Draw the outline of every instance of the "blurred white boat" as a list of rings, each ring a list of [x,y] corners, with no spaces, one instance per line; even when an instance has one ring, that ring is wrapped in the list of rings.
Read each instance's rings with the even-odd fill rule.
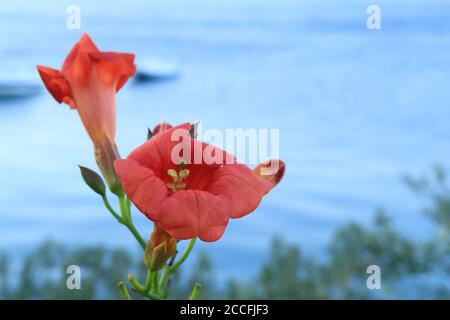
[[[137,62],[137,70],[135,80],[141,82],[151,81],[164,80],[174,78],[178,76],[178,68],[173,64],[167,61],[162,60],[157,58],[149,58]]]

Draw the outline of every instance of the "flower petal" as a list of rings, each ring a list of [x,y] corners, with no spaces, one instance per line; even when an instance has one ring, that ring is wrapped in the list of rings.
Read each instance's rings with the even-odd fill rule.
[[[114,84],[117,93],[130,77],[134,76],[136,69],[136,64],[134,63],[135,55],[130,53],[104,52],[90,52],[88,55],[91,60],[92,64],[96,66],[97,75],[101,82],[105,84]]]
[[[170,180],[167,174],[167,169],[173,169],[177,170],[180,162],[185,163],[190,172],[189,176],[185,180],[188,189],[198,189],[203,190],[207,188],[212,178],[213,173],[225,163],[234,163],[237,158],[220,149],[192,138],[189,133],[190,127],[189,122],[167,130],[162,131],[150,139],[131,153],[128,158],[137,160],[142,166],[152,169],[156,176],[167,182]],[[185,148],[179,155],[179,159],[174,159],[173,153],[178,157],[177,148],[181,150],[182,144]],[[218,163],[213,163],[209,156],[216,159]]]
[[[61,72],[64,73],[69,69],[70,69],[77,59],[79,55],[84,53],[85,54],[91,52],[98,52],[99,50],[96,46],[95,44],[87,33],[84,33],[80,39],[72,48],[65,60],[61,69]]]
[[[167,171],[170,168],[176,168],[176,164],[172,162],[171,155],[173,147],[179,142],[177,141],[172,141],[171,138],[173,131],[179,129],[185,129],[187,133],[189,129],[189,124],[186,123],[162,132],[156,135],[137,148],[131,153],[129,154],[128,158],[133,159],[140,163],[143,166],[149,168],[154,172],[156,176],[163,178],[168,178]]]
[[[262,197],[270,191],[271,187],[271,183],[255,176],[251,170],[246,165],[240,164],[234,164],[230,165],[226,165],[216,170],[212,178],[213,183],[208,187],[207,191],[216,195],[220,195],[227,198],[231,205],[230,210],[228,213],[231,218],[239,218],[248,214],[255,210],[261,201]]]
[[[167,231],[172,236],[180,240],[198,237],[202,240],[208,242],[215,241],[222,237],[229,220],[228,213],[229,207],[229,203],[220,196],[216,196],[205,191],[193,190],[183,190],[174,193],[164,201],[160,209],[159,222],[163,229]]]
[[[164,182],[156,176],[152,170],[143,166],[135,160],[131,159],[119,159],[114,162],[114,167],[117,174],[129,199],[133,202],[140,211],[153,221],[158,221],[162,211],[159,209],[164,200],[168,197],[169,191]]]
[[[51,68],[43,66],[38,65],[37,68],[41,78],[50,94],[54,97],[57,102],[61,103],[63,102],[67,104],[72,108],[75,108],[75,103],[72,98],[70,86],[69,84],[58,70]]]

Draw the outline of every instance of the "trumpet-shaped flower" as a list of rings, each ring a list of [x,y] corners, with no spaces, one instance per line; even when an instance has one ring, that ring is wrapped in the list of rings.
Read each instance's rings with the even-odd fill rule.
[[[196,237],[209,242],[218,240],[223,234],[230,218],[240,218],[254,211],[260,203],[262,198],[281,180],[285,169],[284,163],[280,160],[272,160],[259,166],[253,171],[245,165],[237,163],[235,157],[220,149],[194,139],[190,135],[190,124],[184,124],[164,131],[159,130],[157,134],[135,150],[125,159],[117,159],[114,164],[116,171],[123,185],[125,193],[141,212],[176,239],[187,239]],[[276,161],[275,170],[264,172],[272,162]]]
[[[99,50],[88,35],[84,34],[71,50],[64,62],[60,70],[42,66],[37,67],[40,75],[47,89],[57,102],[66,104],[71,108],[77,110],[84,126],[94,144],[96,160],[104,176],[113,192],[120,192],[121,186],[114,171],[113,163],[119,156],[115,142],[115,128],[116,124],[115,95],[131,76],[135,74],[134,54],[111,52],[104,52]]]

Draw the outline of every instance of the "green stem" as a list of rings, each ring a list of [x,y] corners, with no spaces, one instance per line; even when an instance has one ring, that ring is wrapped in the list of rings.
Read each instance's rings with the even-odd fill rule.
[[[131,215],[127,200],[125,197],[126,196],[121,196],[119,197],[118,197],[120,208],[120,212],[121,210],[123,220],[124,220],[130,223],[132,222]]]
[[[152,283],[152,285],[151,289],[154,290],[158,290],[158,272],[153,272],[152,277],[151,285]]]
[[[127,196],[126,198],[126,202],[128,210],[128,211],[130,214],[131,216],[131,202]]]
[[[166,288],[166,283],[170,274],[170,269],[169,269],[174,263],[176,257],[178,253],[178,251],[177,249],[170,259],[168,263],[164,268],[159,282],[159,287],[163,292]]]
[[[146,247],[146,243],[144,239],[141,236],[138,231],[134,226],[132,223],[123,223],[129,230],[133,235],[140,245],[143,250],[145,251]]]
[[[121,296],[124,300],[132,300],[132,299],[123,281],[120,281],[118,285],[119,292]]]
[[[170,267],[166,265],[163,270],[162,273],[161,278],[160,276],[159,287],[160,291],[164,292],[165,290],[166,284],[171,273],[170,271]]]
[[[162,298],[161,296],[152,292],[148,292],[144,295],[150,299],[157,300],[161,300]]]
[[[153,283],[153,272],[148,269],[147,271],[147,275],[145,285],[145,292],[149,292],[151,290]]]
[[[186,249],[183,254],[178,261],[176,261],[173,265],[169,267],[170,273],[171,273],[175,272],[178,267],[187,259],[194,246],[196,242],[197,238],[192,238],[189,242],[189,243]]]
[[[108,210],[118,221],[122,223],[120,215],[117,213],[115,211],[111,206],[106,196],[102,196],[103,201],[105,205]]]
[[[167,282],[171,274],[175,272],[180,265],[184,263],[184,262],[188,257],[194,246],[197,238],[192,238],[189,242],[183,254],[180,258],[180,259],[171,265],[170,264],[165,266],[162,272],[159,283],[159,292],[163,293],[165,292]]]
[[[145,294],[145,289],[143,285],[137,280],[135,276],[130,274],[128,277],[128,279],[130,283],[136,291],[137,292],[141,294]]]
[[[145,288],[135,277],[135,276],[130,274],[128,277],[128,279],[131,285],[132,285],[136,292],[142,296],[146,297],[150,299],[156,300],[160,300],[162,299],[161,295],[151,292],[152,291],[146,292]]]
[[[130,201],[124,196],[118,197],[119,199],[119,203],[122,216],[119,220],[122,224],[126,226],[138,242],[144,251],[145,251],[146,247],[146,243],[138,231],[135,227],[132,221],[131,214],[130,205]]]
[[[162,294],[161,292],[163,299],[167,299],[168,295],[169,295],[170,287],[171,283],[169,278],[166,285],[163,289]]]
[[[199,294],[200,293],[201,285],[202,284],[196,283],[191,294],[189,298],[189,300],[195,300]]]
[[[122,217],[113,209],[108,200],[106,196],[102,196],[103,201],[105,205],[108,210],[118,221],[120,223],[127,227],[132,234],[138,242],[144,251],[146,248],[146,243],[144,239],[143,239],[138,231],[133,224],[131,218],[129,200],[124,197],[119,197],[119,201]]]

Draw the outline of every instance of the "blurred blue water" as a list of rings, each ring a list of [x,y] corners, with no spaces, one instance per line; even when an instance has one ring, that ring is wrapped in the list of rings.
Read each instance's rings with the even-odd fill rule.
[[[82,13],[82,30],[67,30],[66,25],[66,7],[73,2],[51,0],[39,5],[32,1],[17,0],[7,5],[0,4],[0,80],[19,74],[36,79],[35,64],[59,67],[68,51],[84,31],[88,32],[102,50],[135,52],[138,59],[154,56],[178,63],[182,76],[175,81],[149,85],[127,84],[118,95],[118,144],[123,155],[145,140],[146,128],[162,121],[177,123],[192,120],[202,121],[205,128],[280,128],[281,158],[286,161],[288,170],[284,181],[263,202],[256,212],[243,219],[232,221],[223,239],[217,243],[203,245],[218,263],[222,274],[249,274],[261,262],[272,234],[279,234],[289,240],[303,245],[308,252],[321,253],[334,228],[351,218],[368,224],[374,208],[380,204],[389,209],[402,231],[415,238],[426,237],[431,231],[419,213],[420,203],[404,188],[399,178],[402,173],[424,174],[433,162],[448,164],[450,151],[449,69],[450,65],[450,3],[443,1],[377,1],[382,10],[382,31],[370,31],[365,27],[367,2],[361,1],[278,1],[199,1],[77,1]],[[133,246],[130,236],[104,210],[99,199],[83,185],[76,164],[95,167],[91,145],[75,112],[58,105],[45,91],[33,99],[4,102],[0,104],[0,248],[14,251],[26,249],[49,236],[70,244],[101,242],[111,246],[122,245]],[[136,212],[139,229],[150,233],[151,225]]]

